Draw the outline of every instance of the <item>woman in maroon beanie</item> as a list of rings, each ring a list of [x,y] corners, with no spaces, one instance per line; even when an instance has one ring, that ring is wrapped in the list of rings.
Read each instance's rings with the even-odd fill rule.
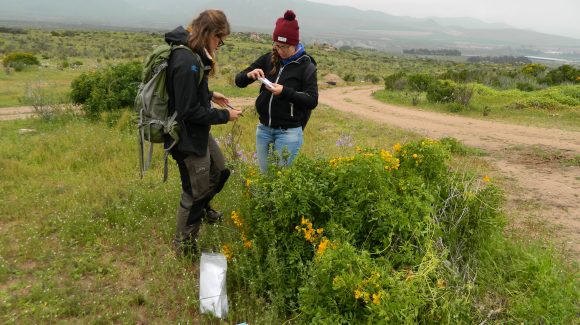
[[[248,67],[236,75],[235,81],[237,86],[243,88],[257,80],[263,82],[255,104],[259,117],[259,123],[256,130],[256,148],[259,165],[262,172],[266,172],[268,168],[268,157],[272,148],[280,164],[291,164],[303,143],[303,130],[310,116],[311,112],[318,104],[318,96],[316,63],[313,58],[306,53],[304,47],[299,41],[299,26],[293,11],[287,10],[283,16],[277,19],[273,35],[273,47],[272,51],[261,56]],[[285,149],[290,155],[286,158],[281,155]]]

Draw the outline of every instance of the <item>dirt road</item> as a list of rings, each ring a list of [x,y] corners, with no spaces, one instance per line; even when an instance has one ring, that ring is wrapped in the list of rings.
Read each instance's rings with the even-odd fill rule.
[[[548,225],[548,229],[555,232],[550,236],[559,244],[563,244],[573,258],[580,260],[580,166],[565,167],[557,161],[546,159],[540,159],[536,156],[518,152],[514,147],[538,146],[548,151],[558,150],[571,157],[580,154],[580,132],[575,132],[524,126],[468,118],[385,104],[372,98],[372,92],[380,89],[376,87],[342,87],[326,89],[320,92],[320,102],[338,110],[349,113],[378,122],[413,131],[432,138],[453,137],[468,145],[482,149],[490,155],[486,158],[508,179],[508,207],[525,215],[520,215],[514,223],[545,221]],[[0,109],[0,120],[26,117],[33,113],[33,107]],[[236,98],[231,101],[237,106],[252,105],[253,98]]]
[[[509,180],[508,205],[515,210],[525,205],[533,207],[525,209],[525,213],[533,215],[519,216],[524,219],[515,222],[546,221],[550,230],[557,231],[557,235],[551,235],[559,244],[563,244],[573,258],[580,260],[580,166],[564,167],[561,163],[529,154],[529,150],[519,153],[515,148],[537,146],[547,152],[559,151],[570,157],[580,154],[580,132],[575,132],[524,126],[468,118],[385,104],[372,98],[372,92],[381,88],[373,87],[328,88],[320,94],[320,102],[336,109],[378,122],[413,131],[432,138],[453,137],[468,145],[482,149],[490,155],[486,158]]]

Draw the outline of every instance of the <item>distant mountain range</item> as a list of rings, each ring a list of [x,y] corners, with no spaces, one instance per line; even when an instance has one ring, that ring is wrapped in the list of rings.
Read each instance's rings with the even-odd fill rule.
[[[194,15],[207,8],[219,8],[224,10],[235,31],[250,31],[271,33],[275,21],[287,9],[294,9],[300,24],[302,39],[307,42],[329,43],[338,46],[348,46],[397,51],[407,48],[442,48],[459,49],[463,54],[498,55],[537,55],[576,59],[580,58],[580,39],[546,34],[514,28],[504,24],[491,24],[472,18],[439,18],[435,17],[424,19],[390,15],[380,11],[364,11],[349,7],[328,5],[301,0],[286,0],[282,2],[270,0],[102,0],[94,1],[66,0],[22,0],[14,1],[0,0],[2,8],[0,12],[0,25],[23,24],[39,27],[69,26],[78,28],[113,27],[147,30],[164,30],[189,23]]]

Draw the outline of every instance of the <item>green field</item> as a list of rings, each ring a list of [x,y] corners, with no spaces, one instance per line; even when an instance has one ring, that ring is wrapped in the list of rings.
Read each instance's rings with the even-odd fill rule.
[[[0,190],[3,194],[0,216],[0,324],[70,323],[75,324],[145,323],[258,324],[376,324],[384,323],[511,324],[573,324],[580,314],[580,287],[577,263],[566,259],[552,244],[545,228],[533,226],[513,227],[502,189],[509,187],[511,180],[500,176],[481,155],[486,154],[448,138],[436,141],[415,134],[353,117],[320,104],[305,131],[305,144],[294,166],[258,175],[253,157],[257,115],[251,106],[239,122],[211,127],[234,173],[213,204],[226,215],[218,225],[204,224],[200,236],[201,249],[229,255],[227,288],[230,311],[224,321],[199,313],[199,262],[175,256],[171,246],[180,191],[179,172],[170,158],[168,182],[162,183],[162,149],[157,147],[152,168],[140,180],[139,175],[134,113],[122,107],[96,113],[88,120],[82,111],[51,111],[32,119],[0,122]],[[79,75],[143,57],[160,36],[146,33],[79,32],[63,39],[62,33],[38,32],[2,38],[0,48],[35,52],[45,65],[18,71],[4,70],[0,76],[1,89],[12,89],[2,94],[1,106],[39,101],[45,104],[67,102],[67,84]],[[372,51],[331,49],[320,44],[312,47],[319,64],[320,80],[331,73],[352,80],[344,83],[365,84],[404,68],[434,74],[463,63],[401,57]],[[578,86],[562,85],[524,94],[514,90],[482,87],[469,108],[454,113],[576,130],[577,107],[558,108],[563,122],[549,124],[550,116],[538,109],[518,108],[517,113],[501,115],[499,109],[535,95],[566,103],[566,94],[574,94]],[[268,48],[269,40],[251,41],[248,35],[233,35],[220,54],[220,71],[210,87],[231,96],[255,96],[256,89],[235,90],[231,76]],[[384,101],[405,103],[404,91],[377,94]],[[488,116],[479,111],[484,102],[494,103]],[[432,109],[445,111],[450,106],[428,105]],[[76,61],[84,61],[74,69],[69,64]],[[43,40],[43,49],[31,48]],[[27,96],[28,86],[36,91]]]

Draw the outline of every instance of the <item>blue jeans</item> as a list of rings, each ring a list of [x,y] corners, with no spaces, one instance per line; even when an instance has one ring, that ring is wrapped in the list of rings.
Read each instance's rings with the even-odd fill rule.
[[[270,153],[269,150],[271,143],[274,150],[273,154],[276,154],[275,158],[278,162],[279,165],[290,165],[298,153],[299,150],[303,143],[303,131],[301,127],[285,129],[275,128],[271,128],[260,123],[257,127],[256,132],[256,149],[259,166],[262,172],[266,172],[268,168],[268,157]],[[281,157],[285,147],[288,152],[289,156],[287,160]]]

